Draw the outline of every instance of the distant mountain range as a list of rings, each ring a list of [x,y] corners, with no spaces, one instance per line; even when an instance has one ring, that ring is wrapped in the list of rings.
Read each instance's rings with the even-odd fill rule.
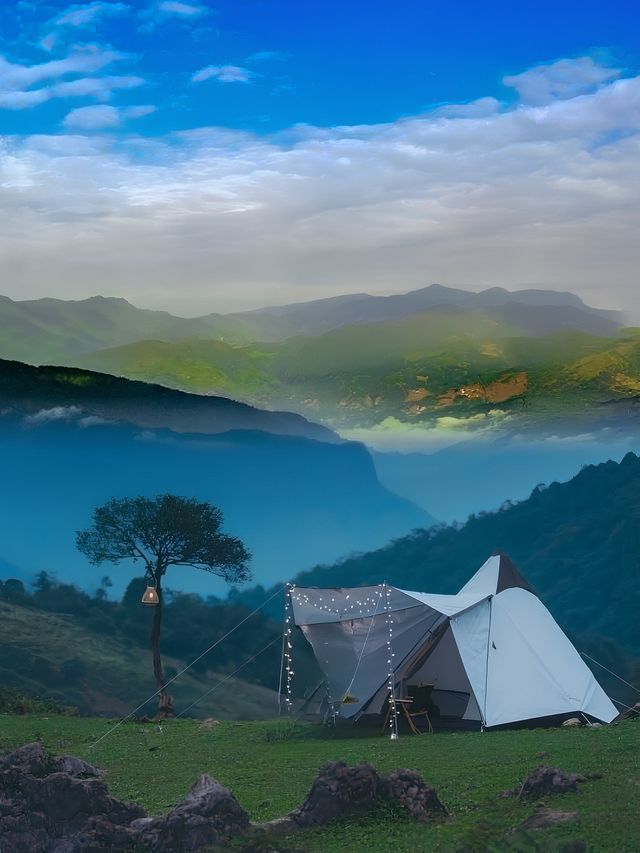
[[[223,340],[229,343],[279,342],[298,335],[317,335],[345,326],[398,320],[433,310],[446,308],[467,311],[502,309],[504,315],[515,314],[515,321],[524,316],[518,308],[544,309],[554,307],[553,318],[543,311],[536,323],[549,331],[559,328],[573,328],[596,334],[610,334],[623,323],[618,313],[590,308],[573,294],[539,290],[508,291],[494,287],[477,294],[433,284],[420,290],[388,297],[355,294],[232,314],[212,314],[192,319],[177,318],[166,312],[138,309],[123,299],[98,296],[78,301],[51,299],[16,301],[0,295],[0,357],[37,364],[64,363],[84,354],[146,340],[170,342],[192,338]]]
[[[640,398],[640,333],[633,329],[622,334],[620,314],[589,307],[574,294],[539,290],[510,291],[495,287],[478,293],[434,285],[413,292],[386,297],[355,294],[228,315],[213,314],[188,320],[163,312],[138,309],[122,299],[98,297],[76,302],[51,299],[17,302],[0,297],[0,356],[18,358],[30,363],[54,362],[218,398],[207,403],[194,398],[178,407],[189,416],[185,425],[169,420],[162,424],[171,428],[210,432],[209,417],[215,407],[214,423],[226,422],[226,428],[236,428],[237,404],[219,399],[221,395],[265,408],[294,411],[339,430],[376,426],[387,419],[431,425],[444,415],[464,419],[506,413],[518,428],[575,416],[608,420],[620,416],[615,403]],[[308,435],[313,426],[293,422],[287,415],[269,416],[246,410],[240,417],[242,426]],[[49,373],[48,396],[63,400],[65,385],[85,383],[84,394],[89,399],[97,382],[102,395],[109,380],[69,373],[59,368]],[[170,397],[160,403],[160,395],[137,385],[125,407],[128,420],[134,407],[139,425],[144,423],[148,406],[171,409]],[[615,404],[606,413],[599,405],[605,402]]]
[[[603,311],[587,307],[580,298],[570,293],[530,289],[512,292],[496,287],[477,293],[433,284],[424,288],[402,294],[387,296],[373,296],[365,293],[353,294],[276,307],[270,307],[227,316],[221,322],[238,323],[244,335],[255,341],[280,341],[297,335],[315,335],[350,325],[358,325],[402,319],[436,309],[457,308],[465,310],[502,308],[511,305],[534,307],[553,307],[573,318],[581,315],[582,324],[610,331],[622,321],[618,312]]]
[[[0,495],[0,513],[6,533],[0,544],[1,557],[24,570],[46,570],[86,588],[93,586],[95,572],[74,548],[75,531],[89,522],[92,509],[110,497],[169,492],[206,499],[223,509],[228,531],[242,538],[254,555],[253,569],[257,583],[285,580],[301,568],[380,544],[433,520],[421,509],[381,487],[370,455],[361,444],[340,441],[333,433],[295,416],[260,412],[237,404],[189,395],[78,371],[31,367],[4,361],[0,365],[0,467],[3,485]],[[186,573],[183,588],[219,594],[225,586],[200,573]],[[115,568],[112,576],[122,584],[132,570]]]

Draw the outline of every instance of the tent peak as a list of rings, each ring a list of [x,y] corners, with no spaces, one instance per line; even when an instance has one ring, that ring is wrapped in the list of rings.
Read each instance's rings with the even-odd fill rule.
[[[482,592],[486,595],[495,595],[511,588],[521,588],[535,595],[534,591],[521,574],[508,555],[501,551],[496,551],[489,558],[462,588],[459,592]]]
[[[500,561],[496,589],[496,594],[510,588],[522,588],[529,592],[535,594],[533,589],[524,578],[518,569],[507,554],[501,551],[496,551],[493,556],[498,557]]]

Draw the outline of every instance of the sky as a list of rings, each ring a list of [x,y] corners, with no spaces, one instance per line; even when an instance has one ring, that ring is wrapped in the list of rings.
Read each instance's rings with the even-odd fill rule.
[[[640,258],[640,42],[636,0],[537,2],[399,0],[395,2],[256,0],[95,0],[79,3],[4,0],[0,16],[0,291],[12,298],[122,296],[141,307],[162,308],[184,316],[306,300],[350,292],[392,293],[436,283],[478,290],[492,286],[573,290],[591,304],[635,312]]]

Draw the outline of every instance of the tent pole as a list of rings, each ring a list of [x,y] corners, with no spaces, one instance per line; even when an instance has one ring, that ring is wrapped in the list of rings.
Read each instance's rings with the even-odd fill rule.
[[[493,596],[489,596],[489,623],[487,641],[486,666],[485,669],[485,683],[484,698],[483,717],[481,731],[485,732],[486,722],[487,692],[488,684],[489,654],[490,650],[491,636],[492,610],[492,602]]]

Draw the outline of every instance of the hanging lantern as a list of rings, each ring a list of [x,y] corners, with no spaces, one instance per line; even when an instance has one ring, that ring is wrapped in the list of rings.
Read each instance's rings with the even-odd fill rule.
[[[141,602],[144,605],[151,606],[155,606],[159,604],[159,597],[158,592],[155,585],[148,585],[142,597]]]

